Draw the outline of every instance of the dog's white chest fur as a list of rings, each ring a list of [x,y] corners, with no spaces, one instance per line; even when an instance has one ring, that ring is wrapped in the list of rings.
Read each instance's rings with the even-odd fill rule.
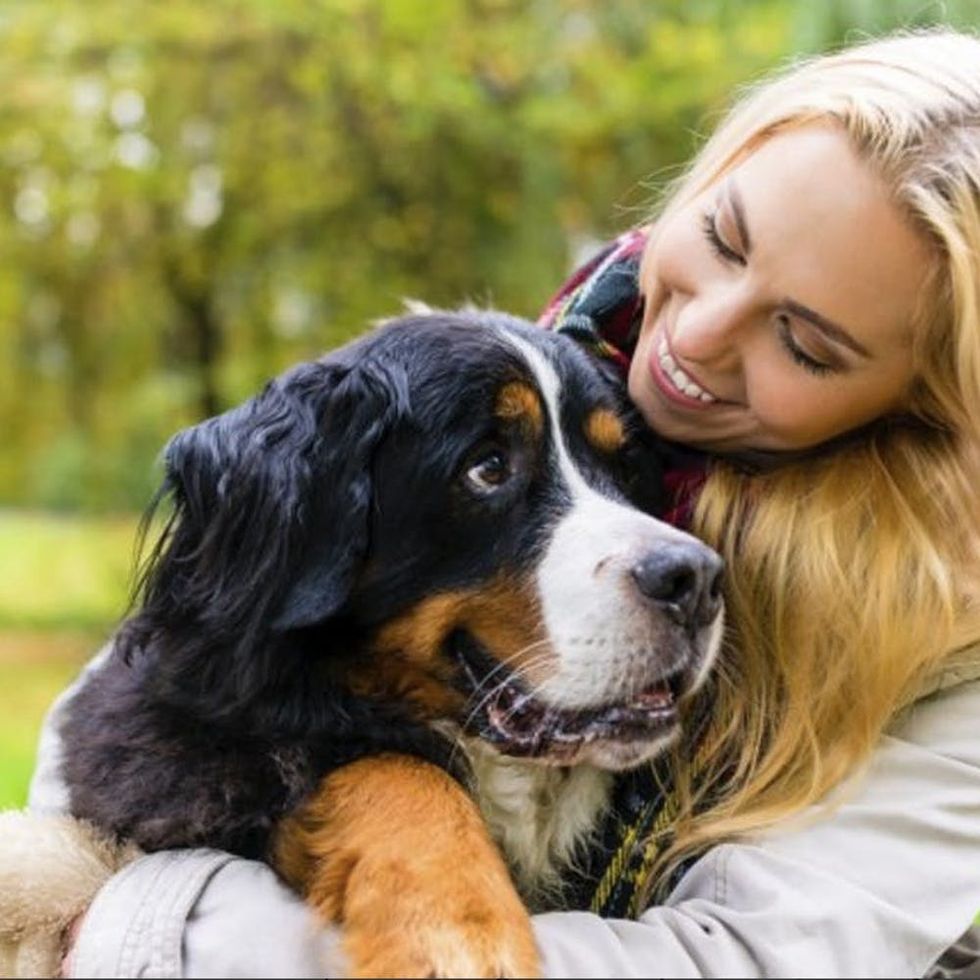
[[[563,869],[571,865],[599,827],[601,818],[609,802],[613,774],[588,765],[560,768],[503,756],[478,739],[466,739],[466,746],[475,779],[477,801],[493,836],[506,856],[520,892],[532,907],[544,904],[558,893]]]

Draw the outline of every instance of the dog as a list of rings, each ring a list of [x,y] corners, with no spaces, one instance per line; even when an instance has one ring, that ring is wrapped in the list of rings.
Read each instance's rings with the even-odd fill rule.
[[[145,850],[206,845],[269,861],[327,920],[341,923],[350,971],[355,976],[535,976],[539,969],[527,909],[540,906],[594,829],[607,802],[614,774],[652,759],[678,735],[678,702],[701,684],[721,643],[721,559],[706,545],[648,515],[660,505],[661,451],[608,368],[571,340],[502,313],[470,310],[409,314],[386,323],[332,354],[289,370],[244,405],[178,434],[166,448],[163,495],[173,510],[143,578],[140,607],[122,624],[111,655],[75,695],[61,730],[72,815]]]

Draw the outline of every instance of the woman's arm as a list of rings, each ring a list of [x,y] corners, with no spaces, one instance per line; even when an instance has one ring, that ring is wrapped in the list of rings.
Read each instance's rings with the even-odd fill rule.
[[[342,976],[344,972],[336,930],[322,927],[302,900],[282,884],[267,865],[211,850],[163,851],[144,856],[115,875],[99,893],[82,922],[69,962],[70,975],[78,977],[307,977]]]

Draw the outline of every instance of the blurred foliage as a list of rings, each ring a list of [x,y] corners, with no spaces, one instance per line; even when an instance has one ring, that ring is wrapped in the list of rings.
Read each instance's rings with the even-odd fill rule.
[[[240,400],[289,363],[337,345],[411,296],[447,306],[473,298],[533,316],[574,259],[598,239],[636,219],[651,198],[651,183],[683,162],[737,87],[794,55],[823,49],[864,33],[929,22],[980,23],[980,2],[829,0],[191,0],[0,0],[0,426],[0,503],[61,508],[130,509],[148,500],[158,450],[173,430]]]
[[[136,518],[102,517],[0,511],[0,809],[24,804],[41,721],[52,700],[107,638],[125,613],[135,565]]]

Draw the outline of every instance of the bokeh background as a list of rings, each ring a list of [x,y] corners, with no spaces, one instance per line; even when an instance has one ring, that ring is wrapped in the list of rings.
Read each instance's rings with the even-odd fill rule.
[[[491,303],[533,318],[572,265],[610,234],[640,219],[661,185],[691,153],[738,88],[792,58],[891,29],[938,23],[980,28],[980,0],[162,0],[0,1],[0,807],[23,803],[40,718],[51,697],[104,640],[126,608],[136,523],[160,476],[156,456],[173,431],[238,402],[286,365],[342,343],[413,297],[438,305]]]

